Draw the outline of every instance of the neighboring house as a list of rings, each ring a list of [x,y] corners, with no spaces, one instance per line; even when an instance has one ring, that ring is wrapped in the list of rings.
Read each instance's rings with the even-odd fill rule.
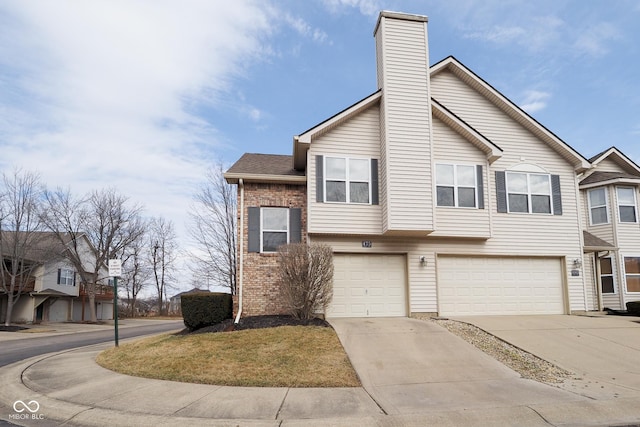
[[[90,319],[89,300],[85,284],[81,282],[80,276],[72,264],[65,258],[64,254],[66,247],[57,241],[53,233],[40,233],[44,237],[38,240],[38,245],[47,247],[45,251],[34,248],[33,252],[40,255],[29,257],[31,262],[37,264],[30,280],[31,284],[25,288],[14,306],[11,321],[15,323],[27,323],[81,321]],[[106,320],[113,319],[113,288],[102,282],[107,282],[107,271],[105,267],[102,277],[96,287],[96,296],[95,301],[98,320]],[[83,236],[79,244],[84,247],[83,253],[87,256],[87,266],[91,266],[93,249],[87,239]],[[7,310],[7,297],[0,289],[0,320],[4,321]]]
[[[183,295],[195,293],[208,293],[211,291],[204,289],[194,288],[190,290],[182,292],[171,297],[169,303],[169,311],[168,309],[170,315],[175,314],[180,315],[182,314],[181,307],[181,298]]]
[[[378,83],[376,92],[293,138],[293,155],[244,154],[225,174],[226,181],[238,185],[240,265],[236,308],[243,315],[273,314],[283,312],[277,281],[277,246],[295,241],[330,244],[334,252],[333,299],[325,315],[330,317],[407,316],[416,313],[444,315],[523,314],[564,314],[609,308],[623,308],[623,301],[640,298],[640,231],[637,220],[638,167],[614,148],[589,161],[452,56],[429,67],[427,17],[382,11],[375,29]],[[604,200],[590,188],[605,188]],[[590,214],[596,218],[596,223],[586,220]]]

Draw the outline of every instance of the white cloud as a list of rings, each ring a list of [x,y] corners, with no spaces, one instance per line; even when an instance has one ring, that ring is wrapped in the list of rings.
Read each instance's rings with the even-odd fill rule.
[[[497,43],[509,43],[520,38],[526,34],[526,31],[521,27],[513,26],[509,27],[499,26],[494,26],[484,30],[471,32],[465,35],[465,38],[472,39],[477,39]]]
[[[547,102],[551,97],[551,93],[534,90],[530,90],[525,92],[524,97],[520,105],[521,108],[529,113],[533,113],[539,111],[547,107]]]
[[[613,24],[606,22],[601,22],[581,32],[575,41],[574,46],[578,52],[592,56],[603,56],[609,52],[608,42],[619,40],[623,37],[620,32]]]
[[[350,9],[357,8],[361,14],[367,16],[376,16],[383,8],[380,1],[376,0],[322,0],[325,6],[331,13],[338,13],[345,9]]]
[[[214,104],[250,66],[271,52],[263,43],[271,34],[273,13],[268,4],[247,1],[217,2],[193,0],[186,2],[160,1],[34,1],[4,1],[0,6],[0,90],[4,95],[0,100],[0,170],[8,170],[16,166],[38,171],[49,186],[69,186],[76,194],[109,186],[146,205],[148,215],[165,215],[181,230],[190,198],[205,170],[216,156],[216,124],[208,122],[197,111]],[[258,120],[263,113],[253,108],[248,114]]]
[[[323,43],[328,39],[327,33],[320,29],[314,28],[308,23],[303,19],[299,17],[295,17],[292,15],[287,13],[285,16],[285,21],[299,34],[304,37],[311,38],[314,42]]]

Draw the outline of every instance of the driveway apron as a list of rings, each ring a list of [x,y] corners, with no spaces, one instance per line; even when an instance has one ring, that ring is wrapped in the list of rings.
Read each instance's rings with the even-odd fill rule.
[[[386,414],[406,414],[467,409],[480,409],[581,400],[581,396],[530,380],[521,378],[518,374],[433,322],[406,318],[337,318],[328,320],[336,331],[365,389]]]
[[[558,315],[542,316],[477,316],[461,317],[457,320],[473,324],[510,343],[574,373],[577,378],[566,382],[561,387],[594,399],[629,398],[640,398],[640,318],[605,315],[578,316]]]

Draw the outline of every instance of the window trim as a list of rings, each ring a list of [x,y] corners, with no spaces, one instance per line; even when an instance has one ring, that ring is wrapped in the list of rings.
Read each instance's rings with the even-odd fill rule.
[[[505,189],[507,213],[529,215],[533,214],[536,215],[555,215],[554,208],[554,199],[552,179],[552,175],[544,172],[533,172],[506,170],[505,173]],[[509,192],[509,174],[521,174],[526,176],[527,191],[526,193],[516,192]],[[530,179],[531,175],[543,176],[547,177],[548,187],[548,194],[536,193],[532,193]],[[527,212],[513,211],[511,210],[509,194],[523,195],[527,195]],[[549,204],[550,212],[533,212],[532,200],[532,196],[547,196],[549,199]]]
[[[58,277],[57,284],[63,286],[75,286],[75,277],[76,275],[74,269],[64,268],[59,268],[58,273]]]
[[[437,162],[435,165],[435,172],[434,170],[435,177],[434,181],[436,190],[435,195],[436,203],[436,207],[441,208],[449,208],[472,209],[479,209],[479,196],[478,173],[477,165],[464,163],[453,163]],[[454,204],[453,206],[445,205],[438,205],[438,187],[451,188],[451,185],[438,185],[437,178],[437,170],[438,166],[453,166],[453,174]],[[471,188],[467,186],[458,184],[458,166],[473,168],[474,174],[474,206],[459,206],[459,188]]]
[[[624,290],[626,294],[631,294],[636,295],[640,294],[640,290],[636,291],[629,291],[627,281],[627,276],[632,276],[640,278],[640,273],[627,273],[626,268],[626,258],[636,258],[640,260],[640,254],[629,254],[627,255],[622,255],[622,262],[624,282]]]
[[[600,292],[603,295],[618,295],[618,289],[616,277],[616,263],[613,255],[605,257],[597,258],[600,276],[599,280]],[[609,292],[604,293],[602,286],[602,277],[611,277],[613,286],[613,292],[609,293]],[[608,259],[611,264],[611,274],[602,274],[602,265],[601,261],[604,259]]]
[[[638,214],[637,203],[636,188],[628,186],[616,186],[616,202],[618,210],[618,222],[622,224],[638,224]],[[634,200],[632,205],[624,204],[624,205],[620,203],[620,197],[618,191],[621,189],[627,189],[632,190]],[[634,207],[634,213],[635,221],[622,221],[622,216],[620,210],[621,207]]]
[[[372,175],[371,166],[372,158],[362,157],[348,157],[326,155],[323,156],[322,169],[322,175],[323,203],[349,204],[364,205],[372,205]],[[327,159],[341,159],[345,160],[345,179],[343,180],[328,179],[326,170],[328,162]],[[327,181],[336,182],[345,182],[345,201],[339,201],[327,200]],[[367,161],[367,181],[355,180],[350,179],[350,160],[360,160]],[[355,202],[351,201],[350,186],[351,182],[356,183],[367,183],[368,189],[368,202]]]
[[[275,253],[278,251],[264,251],[264,233],[267,232],[279,233],[283,233],[283,230],[271,230],[265,229],[263,225],[264,221],[264,214],[263,214],[265,210],[286,210],[286,243],[284,244],[289,244],[290,240],[290,209],[282,207],[260,207],[260,253]]]
[[[596,187],[598,188],[589,189],[587,192],[587,198],[589,214],[589,223],[593,226],[610,224],[609,205],[609,196],[607,187]],[[604,191],[604,195],[605,205],[599,205],[593,206],[591,203],[591,199],[590,194],[595,191],[600,191],[600,190]],[[592,216],[593,209],[598,209],[603,207],[605,208],[606,218],[606,222],[594,223],[593,218],[593,214]]]

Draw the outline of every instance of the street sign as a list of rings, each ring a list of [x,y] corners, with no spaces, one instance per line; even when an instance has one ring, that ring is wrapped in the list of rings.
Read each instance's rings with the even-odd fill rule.
[[[110,259],[108,262],[108,268],[109,272],[108,273],[110,277],[119,277],[122,275],[121,260],[119,259]]]

